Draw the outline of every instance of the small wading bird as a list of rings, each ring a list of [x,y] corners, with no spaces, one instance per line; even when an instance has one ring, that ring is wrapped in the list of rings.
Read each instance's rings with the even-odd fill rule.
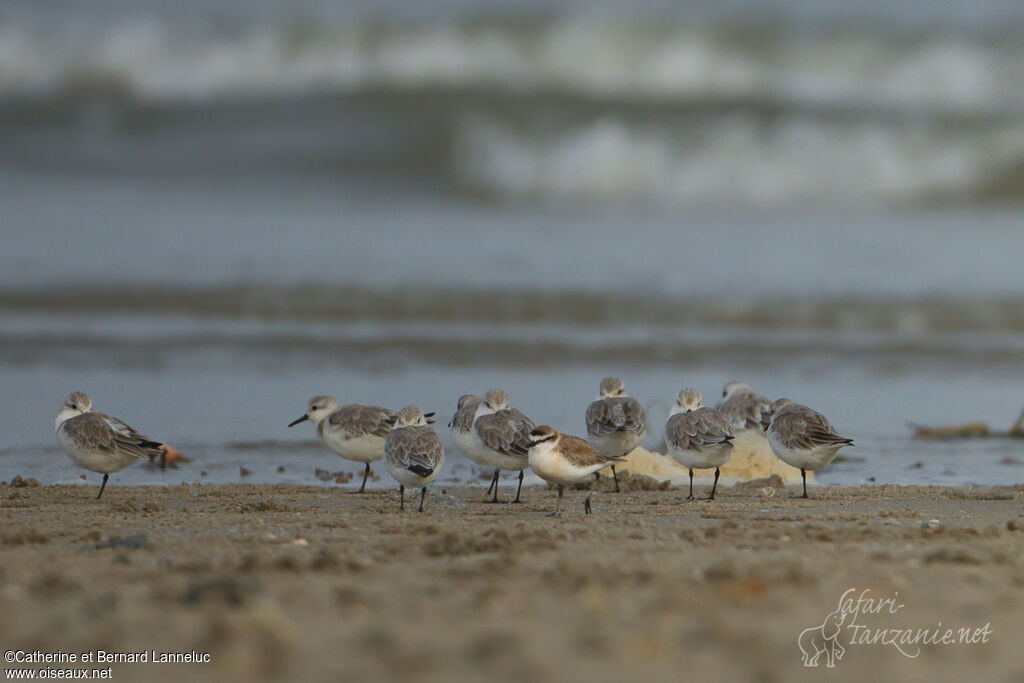
[[[59,441],[70,459],[80,467],[104,475],[97,499],[101,497],[111,473],[117,472],[144,458],[154,459],[163,453],[162,444],[147,438],[119,419],[92,411],[91,399],[84,393],[75,391],[64,400],[56,420],[56,433]]]
[[[477,407],[482,403],[483,398],[477,395],[465,394],[458,399],[456,411],[449,424],[453,442],[460,453],[472,462],[482,467],[490,467],[474,443],[473,428]],[[496,477],[492,475],[487,495],[496,487]]]
[[[623,382],[617,378],[607,377],[600,383],[600,397],[588,406],[585,417],[589,443],[600,452],[608,456],[617,457],[626,456],[641,444],[645,438],[647,425],[645,412],[637,400],[627,396]],[[611,467],[616,493],[620,490],[614,463]]]
[[[411,405],[400,410],[396,424],[387,437],[385,445],[385,463],[389,473],[400,485],[400,510],[404,510],[404,492],[406,487],[421,489],[421,497],[418,511],[423,512],[426,485],[435,479],[443,464],[444,450],[440,437],[429,425],[424,413],[417,406]]]
[[[517,494],[512,503],[519,503],[525,468],[529,466],[528,453],[530,432],[535,426],[534,422],[519,410],[510,408],[507,393],[499,389],[492,389],[485,394],[484,400],[477,405],[471,435],[476,456],[487,466],[495,468],[492,479],[493,497],[487,502],[498,503],[498,481],[501,470],[519,471]]]
[[[749,430],[756,430],[758,434],[762,434],[767,427],[770,418],[772,402],[767,398],[755,393],[749,385],[740,382],[732,381],[723,388],[723,400],[717,404],[716,409],[720,411],[726,416],[734,430],[738,431]]]
[[[728,420],[722,413],[714,409],[701,406],[702,395],[694,389],[688,388],[680,392],[665,428],[668,452],[675,461],[688,468],[690,481],[688,500],[693,499],[693,469],[715,468],[713,487],[707,500],[714,500],[721,467],[731,458],[734,437]]]
[[[808,498],[806,483],[806,471],[820,469],[832,461],[843,446],[853,446],[853,440],[839,435],[826,417],[808,407],[798,404],[787,398],[780,398],[773,403],[771,417],[767,435],[770,447],[777,457],[787,464],[800,469],[803,486],[803,495],[792,497]]]
[[[565,486],[583,481],[602,469],[613,463],[622,461],[622,457],[607,456],[594,449],[587,441],[574,436],[561,434],[549,425],[542,425],[532,430],[529,435],[529,465],[537,475],[546,481],[556,485],[558,494],[555,510],[547,516],[558,516]],[[584,509],[585,514],[591,514],[591,499],[592,491],[589,491],[585,500]]]
[[[341,406],[335,398],[328,396],[316,396],[309,400],[306,412],[288,425],[289,428],[306,421],[313,421],[319,439],[324,446],[344,459],[364,463],[364,475],[358,493],[364,493],[370,469],[370,463],[378,461],[383,457],[385,441],[396,422],[397,414],[386,408],[356,404]],[[433,417],[432,412],[425,417]]]

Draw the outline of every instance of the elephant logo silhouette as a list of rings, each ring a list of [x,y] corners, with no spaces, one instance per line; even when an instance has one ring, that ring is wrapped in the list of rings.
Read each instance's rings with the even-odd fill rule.
[[[838,641],[846,614],[838,607],[834,612],[830,613],[821,625],[805,629],[798,637],[798,645],[802,654],[804,667],[818,667],[820,657],[824,654],[826,666],[834,669],[836,661],[842,658],[845,653],[845,649]]]

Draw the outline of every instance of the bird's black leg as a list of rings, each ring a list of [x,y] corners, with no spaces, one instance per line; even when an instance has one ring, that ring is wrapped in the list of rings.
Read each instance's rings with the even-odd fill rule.
[[[592,514],[591,503],[591,498],[592,492],[588,492],[588,494],[585,500],[584,508],[585,514]]]
[[[426,487],[424,486],[421,490],[421,497],[420,504],[418,509],[419,513],[424,511],[423,504],[424,506],[424,500],[426,491]]]
[[[493,496],[489,502],[492,503],[498,503],[498,483],[500,470],[496,469],[494,473],[494,477],[493,479],[494,483],[493,492]]]
[[[518,484],[517,493],[515,499],[511,502],[519,505],[520,501],[520,495],[523,482],[524,478],[524,470],[520,470],[520,473],[518,479]]]
[[[806,487],[806,472],[805,468],[801,468],[802,481],[803,487],[803,491],[802,495],[791,496],[791,498],[802,498],[804,499],[809,498]]]
[[[693,470],[691,467],[689,470],[689,481],[690,479],[689,488],[689,494],[685,500],[691,500],[694,498],[693,493]]]
[[[404,485],[400,484],[400,510],[404,510]]]
[[[492,490],[496,487],[499,475],[499,471],[496,469],[491,479],[490,485],[486,493],[487,495],[491,494]]]
[[[614,488],[615,492],[620,492],[619,482],[618,482],[616,470],[615,465],[611,465],[611,469],[613,476],[614,484]]]
[[[560,485],[557,490],[558,492],[555,511],[546,516],[554,517],[559,515],[560,504],[563,496],[563,487]]]
[[[715,469],[715,473],[713,487],[709,496],[706,500],[714,500],[718,482],[720,474],[720,470],[717,466]]]
[[[370,470],[370,462],[366,462],[364,470],[364,475],[361,486],[358,493],[364,493],[366,484]]]
[[[107,483],[110,474],[104,474],[100,490],[96,498],[98,500],[100,499]]]

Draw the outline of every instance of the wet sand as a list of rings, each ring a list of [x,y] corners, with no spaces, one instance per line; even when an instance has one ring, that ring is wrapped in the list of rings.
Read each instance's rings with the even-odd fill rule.
[[[828,674],[839,679],[962,680],[1020,680],[1024,673],[1024,488],[978,489],[914,487],[812,488],[810,500],[790,500],[788,491],[760,482],[720,489],[718,500],[685,502],[683,490],[640,490],[645,480],[631,480],[631,491],[594,494],[594,516],[582,515],[583,491],[570,492],[561,518],[549,519],[555,491],[538,487],[524,489],[522,505],[486,505],[482,487],[436,489],[427,499],[427,512],[400,511],[394,490],[352,496],[343,489],[257,485],[110,488],[98,502],[95,487],[0,487],[0,642],[5,650],[209,652],[209,664],[113,664],[113,680],[560,680],[784,680],[819,678],[826,673],[824,655],[817,669],[804,668],[798,640],[803,629],[821,625],[849,588],[879,599],[895,595],[902,606],[895,614],[859,615],[859,623],[875,628],[990,627],[988,643],[926,646],[912,659],[888,645],[849,645],[850,629],[839,635],[846,652]]]

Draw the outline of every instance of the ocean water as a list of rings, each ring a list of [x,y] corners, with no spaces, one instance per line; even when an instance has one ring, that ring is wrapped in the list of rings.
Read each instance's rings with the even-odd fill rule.
[[[310,429],[286,429],[314,393],[397,408],[412,402],[439,413],[442,428],[459,394],[501,386],[534,419],[577,434],[602,376],[619,375],[659,424],[678,389],[695,385],[712,402],[726,381],[743,378],[767,396],[789,396],[825,412],[858,446],[818,478],[820,483],[1002,484],[1024,482],[1024,441],[912,442],[907,422],[939,424],[981,420],[1005,430],[1024,406],[1019,370],[1024,362],[1024,99],[1023,7],[1010,1],[853,3],[788,0],[630,4],[538,0],[522,3],[453,0],[407,3],[97,1],[89,4],[10,0],[0,7],[0,341],[0,481],[21,473],[47,482],[82,483],[78,472],[56,447],[52,419],[67,392],[84,389],[100,409],[182,449],[193,461],[165,473],[140,465],[116,475],[115,482],[282,481],[318,484],[314,469],[357,470],[315,445]],[[450,449],[447,480],[479,475]]]

